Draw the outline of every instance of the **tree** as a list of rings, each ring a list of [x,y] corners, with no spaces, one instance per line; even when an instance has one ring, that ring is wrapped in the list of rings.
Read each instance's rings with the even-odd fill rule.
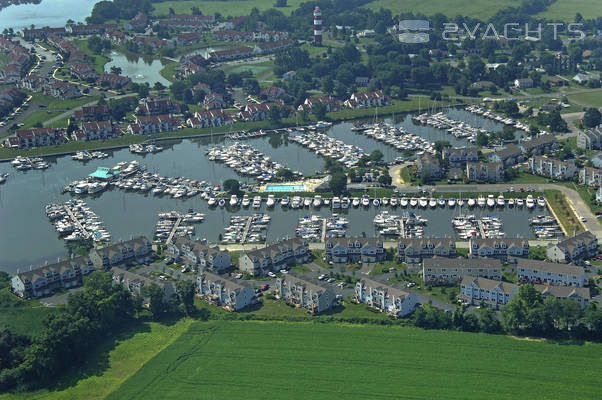
[[[165,87],[161,82],[157,81],[154,85],[154,89],[157,91],[161,91],[165,89]]]
[[[488,333],[498,333],[502,331],[502,327],[495,311],[488,307],[484,307],[479,310],[479,326],[481,331]]]
[[[370,159],[373,163],[378,164],[382,162],[384,156],[381,150],[376,149],[370,153]]]
[[[268,114],[268,118],[273,124],[277,124],[280,120],[281,116],[281,107],[273,106],[269,108]]]
[[[122,71],[122,68],[117,66],[112,66],[110,69],[110,70],[112,74],[121,75]]]
[[[391,185],[392,181],[392,179],[388,171],[384,171],[378,178],[378,182],[383,185],[387,186]]]
[[[143,289],[144,294],[149,298],[149,309],[152,314],[154,319],[160,319],[167,311],[167,304],[164,297],[164,293],[162,289],[157,285],[153,283],[151,286],[145,287]]]
[[[252,95],[258,95],[260,92],[260,87],[259,83],[256,79],[250,78],[248,78],[244,80],[243,85],[243,89],[248,93]]]
[[[588,128],[593,128],[598,126],[601,122],[601,114],[599,110],[595,108],[588,108],[585,112],[583,120],[583,125]]]
[[[320,120],[325,119],[327,111],[327,109],[326,105],[322,102],[317,102],[317,103],[313,105],[312,110],[313,114],[317,117],[316,118]]]
[[[339,196],[346,191],[347,177],[344,172],[337,172],[332,174],[329,183],[329,187],[335,196]]]
[[[276,177],[280,178],[284,180],[291,180],[294,178],[294,174],[293,171],[287,168],[283,167],[280,167],[276,172]]]
[[[184,306],[185,311],[187,316],[191,315],[194,309],[194,304],[195,286],[194,281],[188,280],[179,280],[176,285],[176,292],[181,302]]]
[[[287,7],[287,0],[276,0],[274,7],[278,8]]]
[[[477,132],[476,144],[479,146],[484,147],[488,145],[489,139],[487,134],[483,132],[479,132],[478,134]]]
[[[223,189],[229,193],[234,195],[238,195],[240,192],[240,185],[238,181],[234,179],[228,179],[223,182]]]

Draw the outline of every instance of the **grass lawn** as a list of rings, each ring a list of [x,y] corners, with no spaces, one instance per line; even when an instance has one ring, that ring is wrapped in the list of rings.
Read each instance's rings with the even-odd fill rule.
[[[178,339],[192,324],[193,320],[182,320],[176,323],[166,325],[153,322],[140,324],[121,335],[114,341],[110,340],[104,343],[100,343],[87,365],[76,372],[75,371],[63,381],[58,382],[57,387],[53,389],[20,394],[6,394],[0,395],[0,400],[44,400],[103,399],[118,388],[147,362]]]
[[[427,2],[420,0],[407,0],[403,1],[395,0],[374,0],[364,7],[379,11],[380,8],[390,9],[393,15],[410,12],[415,14],[422,13],[426,15],[433,15],[438,13],[442,13],[448,17],[452,18],[458,15],[463,15],[486,20],[492,16],[498,11],[512,5],[519,6],[514,2],[510,2],[490,0],[483,0],[476,2],[469,0],[458,0],[451,2],[444,0],[432,0]],[[574,11],[571,17],[574,17]]]
[[[292,267],[291,268],[291,272],[293,272],[299,274],[307,273],[311,272],[311,267],[310,269],[307,265],[301,264],[300,265],[296,265]]]
[[[42,322],[45,317],[57,311],[57,309],[55,308],[40,306],[35,308],[25,307],[20,307],[0,308],[0,329],[8,328],[18,333],[30,335],[34,335],[42,329]]]
[[[170,62],[166,64],[165,63],[163,69],[159,72],[162,77],[171,82],[173,82],[177,79],[174,76],[176,72],[176,67],[177,67],[181,64],[178,62]]]
[[[258,8],[261,12],[274,7],[275,0],[228,0],[224,1],[214,0],[205,0],[203,1],[167,1],[153,4],[154,10],[151,15],[169,15],[169,8],[173,8],[176,14],[183,13],[190,14],[193,6],[199,7],[200,11],[205,15],[220,13],[223,17],[232,16],[248,16],[253,8]],[[300,5],[305,0],[287,0],[287,7],[278,8],[282,13],[288,15]]]
[[[538,184],[549,183],[551,180],[545,177],[532,174],[523,171],[519,171],[519,175],[515,178],[507,182],[509,184]],[[514,188],[517,189],[519,188]]]
[[[564,184],[568,187],[573,189],[577,191],[583,200],[588,206],[593,213],[598,212],[602,212],[602,207],[596,203],[595,198],[596,190],[593,188],[581,185],[578,185],[573,182],[568,182]]]
[[[557,0],[550,5],[547,10],[536,15],[536,17],[570,22],[574,22],[575,13],[579,12],[588,19],[593,19],[602,16],[602,9],[600,8],[600,4],[598,0]]]
[[[574,101],[581,103],[586,104],[592,107],[602,107],[602,89],[601,91],[593,92],[581,93],[568,95],[569,100]]]
[[[94,61],[90,64],[95,71],[100,74],[104,73],[104,66],[109,60],[108,58],[102,55],[96,54],[89,50],[88,45],[88,39],[78,39],[71,42],[88,56]]]
[[[599,398],[602,393],[598,375],[599,355],[602,351],[601,344],[562,345],[537,341],[519,340],[504,336],[442,331],[426,331],[415,328],[303,323],[218,321],[193,323],[187,331],[138,371],[106,399],[177,399],[188,398],[219,399],[243,396],[247,399],[271,398],[308,399],[402,398],[423,399],[493,398],[500,399],[529,398]]]
[[[407,265],[404,263],[400,263],[396,261],[392,260],[388,260],[380,263],[376,263],[373,268],[370,272],[370,275],[380,275],[388,272],[392,268],[398,271],[401,271],[407,269]]]
[[[574,232],[577,233],[583,231],[583,227],[578,220],[570,208],[564,195],[560,191],[554,190],[545,190],[544,193],[545,197],[556,216],[560,224],[564,228],[566,235],[572,236]]]

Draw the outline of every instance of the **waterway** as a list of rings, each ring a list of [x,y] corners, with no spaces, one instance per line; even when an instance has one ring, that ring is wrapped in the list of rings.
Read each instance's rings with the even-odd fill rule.
[[[0,269],[11,273],[48,262],[53,262],[68,255],[64,242],[59,238],[44,213],[44,206],[49,203],[65,202],[71,195],[62,193],[62,188],[72,181],[83,178],[100,166],[111,167],[121,161],[137,160],[151,171],[164,176],[181,176],[217,183],[232,178],[251,182],[249,178],[240,177],[227,166],[209,161],[204,151],[211,146],[225,142],[223,135],[158,143],[167,148],[162,152],[143,156],[131,154],[127,148],[109,151],[109,158],[84,163],[72,160],[70,156],[48,158],[52,166],[46,170],[17,171],[7,163],[0,163],[0,173],[10,173],[7,182],[0,187],[0,219],[2,226],[0,233]],[[115,190],[84,198],[91,208],[103,221],[115,240],[126,240],[135,235],[152,236],[158,212],[173,210],[185,211],[190,208],[206,214],[206,221],[196,226],[196,236],[216,241],[229,221],[230,215],[251,215],[254,209],[209,209],[206,202],[199,197],[184,200]],[[287,136],[274,134],[246,141],[272,159],[308,175],[323,168],[323,160],[303,147],[287,140]],[[264,205],[259,212],[267,212],[273,217],[267,233],[269,241],[293,236],[298,218],[311,213],[329,216],[330,209],[312,210],[284,210],[279,206],[272,210],[266,210]],[[477,215],[495,215],[501,217],[507,237],[523,236],[533,238],[528,222],[531,212],[515,208],[490,210],[474,209],[466,212]],[[351,123],[342,123],[329,128],[328,134],[370,151],[380,147],[388,161],[400,155],[396,150],[360,134],[351,131]],[[429,220],[425,230],[425,236],[454,236],[450,218],[459,214],[459,210],[446,207],[414,211]],[[347,235],[374,235],[373,217],[384,207],[366,209],[361,208],[338,211],[347,215],[350,222]],[[452,136],[433,128],[408,126],[408,131],[426,136],[433,141]],[[401,117],[399,124],[413,124],[407,117]],[[532,214],[548,214],[545,210],[537,209]],[[390,212],[401,214],[404,210],[399,208]]]
[[[0,11],[0,31],[6,28],[12,28],[16,30],[21,30],[29,27],[33,24],[36,27],[63,27],[69,19],[79,22],[85,22],[85,18],[89,16],[94,5],[101,0],[42,0],[41,4],[22,4],[10,6]]]
[[[118,52],[112,51],[108,56],[112,59],[104,65],[105,72],[110,72],[111,67],[115,66],[121,68],[121,74],[130,78],[136,83],[147,83],[152,87],[156,82],[160,82],[166,87],[171,85],[171,82],[164,78],[160,73],[163,68],[163,63],[158,59],[154,59],[150,57],[141,57],[137,55],[128,55]]]

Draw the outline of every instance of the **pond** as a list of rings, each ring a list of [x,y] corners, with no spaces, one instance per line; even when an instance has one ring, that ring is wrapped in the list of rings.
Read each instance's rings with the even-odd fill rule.
[[[160,60],[147,57],[143,57],[111,51],[109,55],[110,61],[104,66],[105,72],[110,72],[112,66],[121,68],[121,74],[130,78],[136,83],[148,83],[151,87],[157,82],[159,82],[165,86],[170,86],[171,82],[164,78],[160,73],[164,66]]]

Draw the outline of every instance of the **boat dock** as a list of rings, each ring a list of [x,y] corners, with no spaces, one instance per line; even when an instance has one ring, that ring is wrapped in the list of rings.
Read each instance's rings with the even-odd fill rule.
[[[253,216],[249,216],[245,225],[242,236],[241,241],[242,245],[243,244],[245,243],[250,229],[252,224],[253,218]]]
[[[399,228],[400,236],[402,238],[406,238],[406,234],[405,223],[404,218],[400,218],[402,219],[399,219],[400,230]]]
[[[84,238],[88,239],[91,235],[87,230],[81,223],[80,219],[76,217],[70,205],[65,203],[64,208],[65,210],[74,223],[76,224]]]
[[[183,219],[183,217],[179,216],[174,224],[171,231],[166,242],[166,243],[168,246],[171,242],[179,226]]]
[[[483,225],[483,221],[480,219],[477,220],[478,227],[481,237],[482,238],[486,238],[485,230]]]
[[[327,220],[325,217],[322,222],[322,229],[321,238],[321,242],[325,242],[326,235],[327,231]]]

